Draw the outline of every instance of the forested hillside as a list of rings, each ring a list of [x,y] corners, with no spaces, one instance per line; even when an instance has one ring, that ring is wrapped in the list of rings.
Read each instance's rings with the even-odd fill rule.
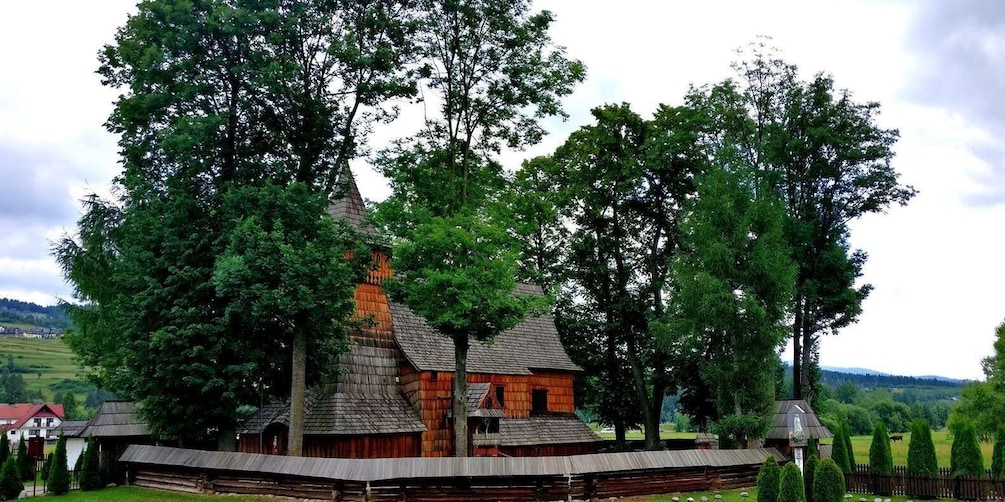
[[[820,382],[830,386],[835,387],[847,382],[851,383],[858,387],[865,388],[949,388],[959,390],[964,381],[942,378],[927,378],[907,376],[868,374],[856,374],[825,370],[820,370]]]
[[[65,329],[69,327],[70,320],[65,308],[59,305],[47,306],[41,306],[34,303],[5,298],[0,298],[0,326],[5,323],[22,324],[46,328],[56,328]]]

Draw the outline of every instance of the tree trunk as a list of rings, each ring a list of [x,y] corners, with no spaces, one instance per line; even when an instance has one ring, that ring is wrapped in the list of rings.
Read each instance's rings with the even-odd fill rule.
[[[803,322],[801,333],[802,337],[801,350],[801,366],[802,376],[801,380],[802,398],[812,405],[815,394],[815,388],[811,373],[812,357],[815,347],[812,328],[808,324],[809,313],[804,309],[802,318]]]
[[[226,426],[221,426],[217,439],[217,451],[232,452],[237,451],[236,428],[230,424]]]
[[[628,445],[626,436],[627,428],[623,420],[619,420],[615,425],[615,429],[616,449],[619,451],[624,451],[628,450]]]
[[[629,343],[628,351],[628,356],[632,374],[635,385],[637,398],[641,408],[643,425],[645,430],[645,448],[648,450],[656,449],[656,443],[658,443],[658,414],[656,417],[656,425],[655,429],[656,437],[656,441],[652,442],[651,428],[650,426],[653,422],[653,410],[650,408],[649,397],[647,390],[646,380],[644,375],[641,361],[636,352],[638,347],[633,343]]]
[[[466,396],[467,392],[466,371],[466,362],[469,345],[469,341],[466,335],[454,335],[455,355],[455,377],[453,406],[454,428],[454,457],[468,457],[467,410]]]
[[[660,423],[663,400],[665,393],[666,387],[659,377],[653,377],[653,393],[651,397],[650,409],[652,410],[651,416],[648,418],[649,422],[645,424],[645,433],[646,449],[651,450],[663,449],[660,436]]]
[[[801,385],[802,373],[801,357],[802,327],[802,296],[796,295],[794,299],[794,320],[792,325],[793,353],[793,365],[792,369],[793,381],[793,399],[803,399],[803,390]]]
[[[291,400],[288,446],[288,455],[298,457],[303,455],[304,416],[306,382],[307,338],[303,328],[299,324],[294,330],[292,365]]]

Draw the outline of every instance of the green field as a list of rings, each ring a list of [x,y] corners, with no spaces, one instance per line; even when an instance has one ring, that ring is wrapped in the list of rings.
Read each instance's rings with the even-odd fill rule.
[[[936,455],[939,467],[950,467],[950,455],[952,438],[948,430],[933,431],[932,438],[936,451]],[[852,436],[851,440],[856,462],[860,464],[867,464],[870,445],[872,440],[872,436]],[[891,442],[891,449],[894,465],[907,465],[907,453],[910,440],[910,433],[904,433],[903,441]],[[982,442],[981,446],[985,467],[990,469],[993,442]],[[830,441],[824,439],[824,444]]]
[[[28,388],[40,390],[47,401],[51,400],[54,393],[49,385],[67,379],[79,379],[80,369],[76,362],[72,353],[62,340],[56,339],[7,338],[3,336],[0,340],[0,365],[7,365],[8,355],[13,356],[15,366],[29,368],[32,372],[21,374]],[[78,402],[83,402],[84,395],[78,395]]]

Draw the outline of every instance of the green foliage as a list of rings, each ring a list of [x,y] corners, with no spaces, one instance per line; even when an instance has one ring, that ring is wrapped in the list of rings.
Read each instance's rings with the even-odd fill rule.
[[[720,440],[720,448],[746,448],[750,442],[765,436],[770,426],[770,417],[763,414],[749,414],[745,415],[727,415],[716,421],[711,428],[712,432],[718,435]]]
[[[2,468],[0,468],[0,499],[5,500],[15,500],[24,489],[24,486],[17,472],[15,457],[11,456],[4,461]]]
[[[758,473],[757,480],[757,502],[777,502],[778,498],[781,470],[774,456],[769,455],[762,465]]]
[[[832,442],[831,458],[842,472],[848,473],[852,472],[851,465],[848,455],[848,448],[844,436],[847,433],[845,427],[840,423],[833,429],[834,435]]]
[[[48,480],[52,467],[54,459],[54,454],[55,453],[51,452],[46,455],[40,475],[40,479],[44,481]]]
[[[1005,424],[1000,424],[995,437],[992,458],[991,471],[991,475],[995,477],[1005,477],[1005,472],[1002,472],[1005,468],[1003,456],[1005,456]]]
[[[23,436],[20,439],[17,450],[17,455],[15,465],[17,474],[20,480],[25,481],[34,480],[34,461],[28,456],[28,452],[26,442]]]
[[[805,502],[805,493],[803,479],[802,475],[798,467],[792,462],[788,462],[781,470],[777,501],[780,502]]]
[[[892,456],[890,445],[889,434],[883,422],[877,422],[873,431],[873,436],[869,452],[869,472],[877,474],[892,474],[893,469]]]
[[[953,475],[980,476],[985,475],[983,456],[975,427],[971,422],[964,422],[954,431],[951,452],[951,470]]]
[[[855,468],[857,464],[851,442],[851,435],[847,427],[843,431],[843,437],[845,441],[845,445],[850,467],[853,469]]]
[[[842,502],[845,494],[845,478],[841,468],[836,463],[833,459],[826,458],[820,461],[816,466],[813,476],[813,502]]]
[[[912,423],[910,444],[908,449],[907,462],[907,472],[913,474],[929,474],[933,475],[938,473],[938,468],[935,448],[931,434],[931,428],[927,421],[920,419]]]
[[[9,435],[5,433],[0,435],[0,464],[6,461],[9,456],[11,456],[11,445],[8,436]]]
[[[46,491],[55,495],[62,495],[69,492],[70,484],[69,473],[67,467],[67,462],[66,441],[65,436],[61,433],[57,441],[53,458],[46,482]]]
[[[103,483],[99,471],[99,463],[98,446],[96,441],[92,435],[87,441],[85,451],[82,453],[83,459],[78,473],[78,477],[81,490],[86,491],[93,491],[103,488]]]
[[[966,421],[973,425],[979,438],[988,439],[994,436],[1001,421],[1001,417],[1005,416],[1005,321],[995,329],[994,354],[981,361],[986,381],[969,384],[963,388],[959,401],[950,414],[948,426],[955,434]]]
[[[819,463],[819,459],[818,455],[812,452],[812,448],[815,447],[815,441],[811,439],[810,444],[807,448],[807,455],[804,461],[803,477],[804,479],[805,500],[808,502],[813,502],[816,500],[813,498],[815,489],[814,484],[815,477],[817,466]]]

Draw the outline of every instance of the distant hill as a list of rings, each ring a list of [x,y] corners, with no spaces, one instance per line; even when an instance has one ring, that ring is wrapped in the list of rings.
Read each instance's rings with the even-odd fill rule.
[[[863,375],[867,374],[885,376],[889,376],[891,374],[869,369],[855,367],[849,368],[841,367],[821,366],[822,370],[830,371],[840,373],[859,375]]]
[[[961,387],[966,381],[934,376],[928,377],[920,377],[865,373],[848,373],[821,369],[821,382],[835,387],[847,382],[863,388],[950,388]]]
[[[44,328],[56,328],[65,329],[70,326],[70,319],[64,307],[59,305],[49,306],[41,306],[34,303],[4,298],[0,298],[0,325],[6,324],[18,324]]]

